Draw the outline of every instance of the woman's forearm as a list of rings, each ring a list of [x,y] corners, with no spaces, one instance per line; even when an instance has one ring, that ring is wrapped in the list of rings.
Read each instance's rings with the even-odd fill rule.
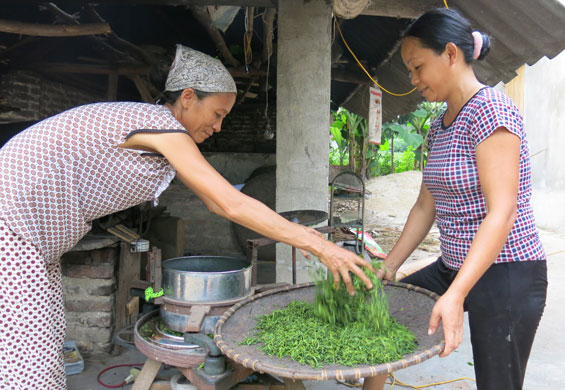
[[[431,229],[435,219],[435,207],[433,198],[423,184],[417,201],[411,210],[403,230],[397,242],[388,255],[385,262],[388,268],[392,268],[392,271],[396,271],[423,240]]]

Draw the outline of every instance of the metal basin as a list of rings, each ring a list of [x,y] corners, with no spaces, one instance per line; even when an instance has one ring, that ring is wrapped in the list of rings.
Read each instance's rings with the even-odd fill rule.
[[[188,256],[170,259],[162,262],[164,296],[173,300],[194,303],[203,303],[227,301],[248,296],[251,292],[251,265],[248,259],[241,257],[217,256]]]

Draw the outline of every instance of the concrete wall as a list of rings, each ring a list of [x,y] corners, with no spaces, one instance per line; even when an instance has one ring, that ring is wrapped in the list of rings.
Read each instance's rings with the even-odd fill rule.
[[[277,181],[276,210],[280,212],[289,210],[312,209],[327,211],[329,157],[329,126],[331,51],[331,9],[328,1],[322,0],[285,0],[279,2],[278,22],[277,67]],[[277,244],[277,281],[286,282],[291,281],[291,264],[290,247],[283,244]],[[303,270],[307,263],[301,256],[298,263],[298,282],[310,279],[308,273]]]
[[[532,66],[527,66],[525,72],[524,118],[531,154],[533,186],[534,188],[533,205],[537,223],[540,227],[565,231],[565,164],[563,160],[563,152],[565,148],[565,51],[551,60],[544,58]]]
[[[234,236],[231,222],[227,220],[209,212],[205,204],[191,191],[176,179],[160,197],[159,205],[166,206],[169,213],[173,216],[181,218],[184,222],[184,253],[194,255],[243,255],[239,245]],[[216,169],[232,184],[242,184],[256,168],[266,165],[274,165],[276,156],[268,154],[226,153],[218,154],[204,154],[208,161]]]

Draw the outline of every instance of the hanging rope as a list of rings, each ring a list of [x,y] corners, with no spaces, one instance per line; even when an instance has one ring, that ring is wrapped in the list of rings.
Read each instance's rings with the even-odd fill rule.
[[[244,49],[245,65],[247,71],[248,69],[248,65],[252,62],[253,56],[252,51],[251,44],[253,32],[254,7],[246,7],[245,14],[245,22],[244,45]]]
[[[334,21],[342,40],[349,51],[360,67],[373,83],[377,85],[380,89],[393,96],[399,97],[408,95],[417,89],[414,87],[411,91],[403,93],[394,93],[389,91],[383,87],[372,77],[359,60],[350,47],[344,37],[340,26],[338,22],[336,17],[334,15]]]
[[[340,26],[335,15],[334,16],[334,23],[339,33],[344,44],[353,57],[361,68],[371,81],[375,84],[382,90],[390,95],[399,97],[406,96],[410,94],[416,90],[416,87],[409,91],[404,93],[394,93],[389,91],[378,83],[369,73],[363,65],[359,60],[350,47],[345,39]],[[447,0],[443,0],[446,10],[448,7]]]

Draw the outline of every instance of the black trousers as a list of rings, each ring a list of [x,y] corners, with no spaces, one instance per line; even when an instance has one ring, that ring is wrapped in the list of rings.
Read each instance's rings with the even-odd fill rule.
[[[536,331],[545,306],[547,287],[547,268],[546,261],[528,261],[492,265],[471,290],[464,303],[464,308],[468,313],[476,379],[478,390],[518,390],[522,389],[526,367]],[[437,261],[400,281],[425,288],[441,295],[447,290],[457,273],[445,266],[440,257]]]

